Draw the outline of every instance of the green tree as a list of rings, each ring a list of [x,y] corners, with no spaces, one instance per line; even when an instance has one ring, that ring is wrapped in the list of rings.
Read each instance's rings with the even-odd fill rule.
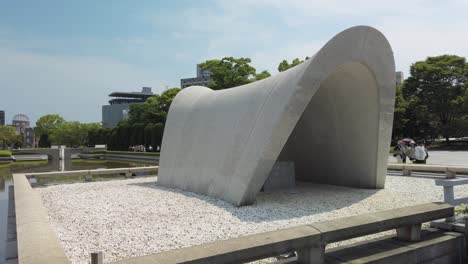
[[[64,118],[59,115],[55,114],[50,114],[40,117],[36,122],[36,126],[34,129],[35,134],[40,137],[39,142],[39,147],[50,147],[51,144],[49,140],[49,135],[54,128],[60,125],[65,122]]]
[[[164,129],[164,125],[161,123],[157,123],[152,127],[151,138],[151,144],[155,150],[156,148],[156,146],[161,146],[162,142],[163,133]]]
[[[128,122],[131,124],[142,122],[145,118],[145,105],[143,104],[131,104],[129,107],[128,118]]]
[[[50,141],[56,144],[62,145],[66,145],[71,147],[78,146],[83,146],[88,144],[90,131],[96,131],[101,128],[101,123],[82,123],[75,121],[71,121],[69,122],[63,122],[51,129],[49,137]]]
[[[256,69],[250,65],[252,59],[248,58],[242,58],[226,57],[221,60],[213,59],[215,60],[209,60],[199,65],[204,70],[210,70],[212,74],[211,76],[212,80],[208,85],[211,89],[215,90],[219,90],[233,87],[246,84],[251,82],[255,80],[256,73]]]
[[[439,133],[445,138],[448,143],[449,137],[454,135],[454,129],[467,114],[464,110],[464,96],[466,95],[468,75],[468,65],[465,58],[453,55],[443,55],[435,57],[429,57],[424,61],[417,62],[411,65],[410,71],[411,75],[404,83],[403,92],[406,98],[412,99],[420,105],[427,107],[428,112],[437,120],[437,128]]]
[[[49,114],[41,117],[36,121],[36,126],[34,129],[36,135],[48,135],[53,128],[65,122],[65,120],[60,116],[56,114]]]
[[[155,124],[153,123],[147,123],[144,129],[144,145],[148,146],[151,145],[152,145],[152,140],[151,142],[153,128]]]
[[[269,77],[272,75],[266,70],[262,71],[261,73],[257,74],[256,73],[255,79],[257,80],[261,80]]]
[[[405,114],[409,104],[409,102],[403,97],[402,90],[401,86],[396,87],[395,104],[394,116],[393,127],[392,138],[395,139],[401,138],[406,136],[405,133],[405,127],[409,120]]]
[[[157,95],[153,97],[148,98],[143,105],[144,110],[143,118],[138,122],[145,123],[165,123],[170,106],[172,102],[175,97],[182,89],[175,87],[164,91],[161,95]]]
[[[131,134],[130,138],[129,145],[143,145],[144,143],[144,132],[145,124],[143,123],[136,123],[131,126]]]
[[[51,146],[49,139],[49,135],[47,134],[40,134],[38,145],[41,148],[47,148]]]
[[[281,72],[291,68],[300,64],[304,62],[304,60],[300,60],[299,58],[295,58],[294,61],[293,59],[290,65],[287,60],[283,60],[278,66],[278,71]],[[309,57],[306,57],[305,60],[309,59]]]
[[[13,145],[19,141],[20,141],[20,137],[16,134],[16,129],[12,126],[8,126],[0,126],[0,145],[12,146]]]

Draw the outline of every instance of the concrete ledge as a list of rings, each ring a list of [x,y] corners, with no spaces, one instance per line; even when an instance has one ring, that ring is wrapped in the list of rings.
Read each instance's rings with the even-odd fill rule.
[[[434,229],[424,231],[421,242],[411,243],[401,241],[392,236],[388,236],[333,249],[327,252],[326,257],[326,263],[425,263],[462,263],[465,251],[464,246],[464,235],[459,233],[447,232]]]
[[[392,170],[401,170],[424,172],[441,172],[446,173],[448,172],[453,173],[457,173],[468,174],[468,167],[456,166],[433,165],[429,164],[411,164],[391,163],[387,165],[387,169]]]
[[[22,264],[56,264],[69,263],[61,244],[49,223],[47,213],[45,209],[42,205],[41,200],[38,194],[34,192],[24,174],[13,174],[14,185],[15,205],[18,252],[18,261]]]
[[[304,263],[313,263],[308,260],[323,259],[325,244],[394,229],[416,225],[433,220],[453,216],[454,212],[452,206],[442,203],[430,203],[419,205],[334,220],[315,223],[308,225],[253,235],[186,248],[140,257],[128,259],[114,263],[136,263],[140,264],[161,263],[167,264],[174,263],[237,263],[260,259],[265,257],[274,256],[287,252],[298,251],[299,258],[305,254],[307,259]]]
[[[468,178],[459,178],[455,179],[437,179],[435,180],[435,184],[438,186],[454,186],[468,184]]]
[[[453,206],[443,203],[436,202],[407,207],[389,210],[368,214],[315,223],[309,225],[321,231],[323,242],[330,243],[340,241],[356,237],[362,236],[413,225],[453,216],[454,212]]]
[[[198,246],[169,251],[158,254],[128,259],[113,263],[125,264],[138,263],[138,264],[161,263],[167,264],[172,263],[189,263],[193,264],[212,263],[236,263],[253,260],[274,255],[279,255],[283,253],[307,246],[310,247],[316,245],[320,242],[320,233],[314,228],[307,226],[300,226],[289,228],[276,231],[241,237],[240,238],[214,242]]]
[[[129,155],[121,154],[107,153],[102,156],[106,159],[111,160],[123,160],[127,161],[146,162],[155,162],[155,163],[159,162],[159,156],[153,155]]]
[[[65,175],[68,176],[77,176],[98,175],[113,174],[126,173],[149,172],[157,172],[159,167],[157,166],[150,166],[146,167],[142,167],[120,168],[106,169],[84,170],[69,171],[57,172],[52,172],[38,173],[26,174],[30,177],[34,177],[47,178],[61,176]]]

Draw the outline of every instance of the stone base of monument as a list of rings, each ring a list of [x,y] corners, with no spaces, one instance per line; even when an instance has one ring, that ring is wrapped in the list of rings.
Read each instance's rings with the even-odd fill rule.
[[[288,161],[277,161],[274,165],[262,189],[267,192],[271,191],[286,190],[291,189],[295,187],[295,171],[294,162]]]

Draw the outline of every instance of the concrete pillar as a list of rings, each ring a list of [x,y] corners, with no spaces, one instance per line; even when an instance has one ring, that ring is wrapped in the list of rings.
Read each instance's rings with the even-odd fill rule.
[[[85,181],[87,181],[88,182],[93,180],[93,174],[92,176],[91,172],[88,171],[88,174],[85,175]]]
[[[454,202],[454,191],[453,186],[443,186],[444,190],[444,202],[451,205],[455,205]]]
[[[102,264],[104,263],[103,259],[104,260],[103,252],[93,252],[95,253],[91,253],[91,264]]]
[[[451,205],[455,205],[454,190],[454,186],[443,186],[444,190],[444,202]],[[444,220],[449,223],[451,222],[455,222],[456,219],[454,215],[453,217],[449,217]]]
[[[448,171],[447,169],[446,174],[446,178],[448,179],[452,179],[456,178],[456,172],[452,171]]]
[[[399,240],[406,241],[419,241],[421,237],[421,224],[413,224],[415,225],[404,226],[406,227],[397,228],[397,237]]]
[[[325,263],[325,249],[326,245],[324,244],[320,244],[322,245],[317,245],[313,247],[306,248],[300,249],[297,251],[298,255],[298,258],[297,263],[304,264],[321,264]]]

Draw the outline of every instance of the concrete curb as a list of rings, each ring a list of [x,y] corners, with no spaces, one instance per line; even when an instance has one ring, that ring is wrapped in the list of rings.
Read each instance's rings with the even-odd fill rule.
[[[15,193],[16,220],[18,251],[18,262],[22,264],[55,264],[70,263],[54,231],[49,224],[48,215],[46,210],[41,203],[41,199],[38,194],[34,192],[24,174],[13,174]]]

